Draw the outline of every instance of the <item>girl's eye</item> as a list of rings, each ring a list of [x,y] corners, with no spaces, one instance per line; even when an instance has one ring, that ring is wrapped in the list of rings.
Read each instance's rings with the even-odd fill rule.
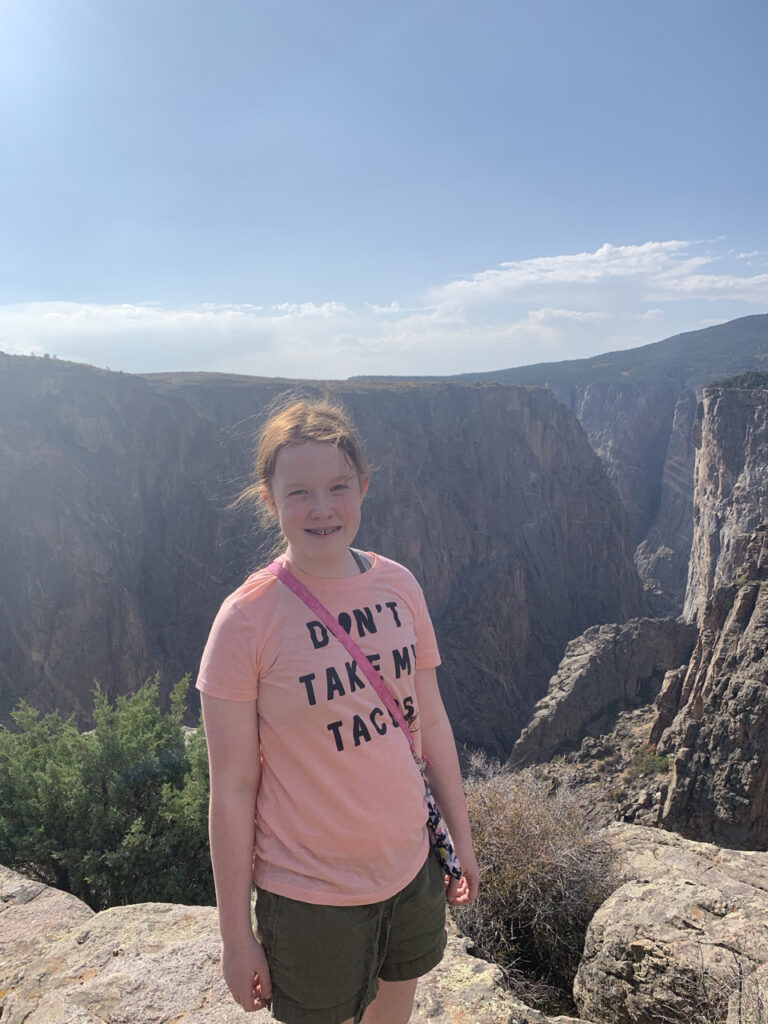
[[[305,495],[306,491],[302,489],[297,489],[288,493],[288,497],[301,496]]]

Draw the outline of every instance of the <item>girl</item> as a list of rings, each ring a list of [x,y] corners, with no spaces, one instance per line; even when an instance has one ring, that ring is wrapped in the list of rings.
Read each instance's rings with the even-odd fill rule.
[[[254,573],[221,606],[205,649],[197,685],[200,690],[211,769],[210,841],[222,941],[222,970],[231,995],[247,1012],[269,1006],[275,1019],[293,1024],[407,1024],[418,978],[440,962],[445,944],[445,904],[466,905],[477,896],[478,874],[454,741],[435,678],[439,654],[421,589],[406,568],[377,554],[353,550],[370,474],[346,412],[329,401],[298,401],[272,417],[260,432],[255,483],[243,496],[258,496],[288,542],[279,562],[327,606],[386,681],[407,720],[417,749],[429,760],[428,780],[452,834],[464,876],[448,880],[428,843],[424,782],[403,734],[350,653],[306,605],[267,568]],[[256,891],[255,936],[249,911],[252,880]]]

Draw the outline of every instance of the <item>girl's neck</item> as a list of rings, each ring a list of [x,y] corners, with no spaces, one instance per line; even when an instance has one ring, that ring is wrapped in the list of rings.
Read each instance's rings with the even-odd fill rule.
[[[337,560],[327,562],[323,561],[313,562],[306,561],[300,557],[296,558],[290,544],[285,553],[287,561],[293,566],[307,575],[325,579],[342,579],[349,578],[359,575],[361,571],[354,557],[349,549],[344,552],[342,557]]]

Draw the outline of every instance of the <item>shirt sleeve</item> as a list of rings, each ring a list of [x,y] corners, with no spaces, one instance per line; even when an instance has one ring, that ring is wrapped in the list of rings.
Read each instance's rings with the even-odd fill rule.
[[[414,580],[415,595],[414,606],[414,618],[416,634],[416,669],[434,668],[442,664],[433,625],[427,607],[423,592],[419,584]]]
[[[258,670],[255,657],[254,630],[246,615],[233,603],[225,600],[214,621],[203,654],[195,688],[206,694],[218,698],[236,701],[252,701],[258,698]]]

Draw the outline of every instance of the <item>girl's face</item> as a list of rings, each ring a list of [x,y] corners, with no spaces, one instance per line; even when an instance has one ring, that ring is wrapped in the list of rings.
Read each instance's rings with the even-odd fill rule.
[[[288,557],[297,567],[311,575],[328,578],[343,578],[360,572],[348,551],[359,529],[362,503],[368,487],[368,479],[361,480],[342,452],[330,443],[308,442],[304,444],[283,447],[278,453],[270,490],[262,489],[262,497],[275,515],[288,542]]]

